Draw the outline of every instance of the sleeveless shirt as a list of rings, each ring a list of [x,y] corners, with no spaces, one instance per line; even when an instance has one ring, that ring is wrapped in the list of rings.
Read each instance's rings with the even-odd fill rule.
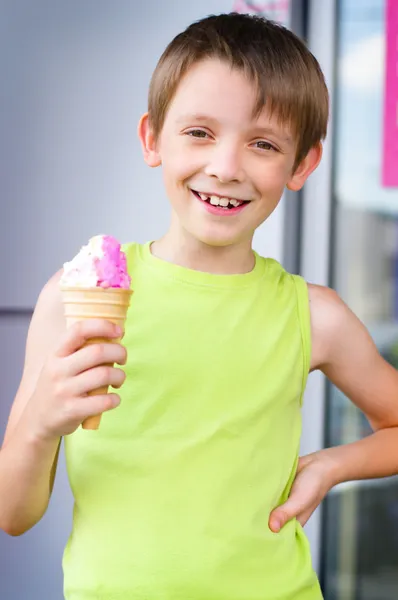
[[[121,406],[103,414],[99,431],[78,430],[64,439],[69,480],[74,497],[73,528],[63,556],[65,600],[319,600],[323,597],[311,561],[309,543],[299,523],[294,518],[277,535],[268,528],[269,512],[287,499],[297,467],[301,429],[301,405],[309,368],[311,346],[308,289],[303,278],[287,273],[278,262],[255,255],[255,268],[247,274],[220,275],[194,271],[159,259],[151,254],[149,243],[125,245],[133,292],[122,342],[127,347],[126,380],[120,390]]]

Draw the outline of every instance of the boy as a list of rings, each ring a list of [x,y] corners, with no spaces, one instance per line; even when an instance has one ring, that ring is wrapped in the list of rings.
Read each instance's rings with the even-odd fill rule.
[[[300,277],[287,274],[276,261],[259,257],[252,249],[253,232],[276,208],[285,187],[298,191],[320,162],[328,115],[328,93],[317,61],[290,31],[258,17],[233,14],[207,17],[172,40],[155,69],[149,92],[149,109],[138,125],[146,164],[162,168],[172,211],[170,228],[161,239],[144,245],[128,244],[126,250],[134,294],[122,344],[96,344],[82,349],[85,340],[99,336],[118,337],[119,332],[107,321],[82,322],[66,331],[58,288],[59,272],[46,284],[38,300],[28,336],[25,367],[0,454],[0,527],[16,536],[32,527],[46,511],[54,480],[60,441],[64,437],[69,476],[75,502],[73,530],[64,554],[65,596],[68,600],[124,598],[138,600],[318,600],[322,597],[302,527],[333,484],[350,479],[380,477],[397,473],[398,375],[380,356],[366,330],[332,290],[307,284]],[[367,416],[375,431],[368,439],[343,447],[323,450],[299,460],[300,409],[308,372],[320,368]],[[97,433],[77,429],[86,416],[109,410]],[[88,397],[86,392],[106,383],[120,389],[120,396]],[[124,370],[102,366],[111,363],[123,364]]]

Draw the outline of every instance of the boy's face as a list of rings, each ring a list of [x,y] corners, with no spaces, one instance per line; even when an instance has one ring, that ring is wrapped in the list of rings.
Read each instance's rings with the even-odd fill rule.
[[[194,65],[182,80],[169,107],[159,139],[154,141],[146,118],[141,122],[140,131],[146,160],[152,167],[162,164],[166,190],[172,206],[174,229],[179,228],[203,243],[214,246],[223,246],[251,241],[254,231],[273,211],[279,202],[285,187],[298,190],[320,160],[321,149],[314,149],[293,174],[296,143],[288,129],[280,125],[275,117],[271,118],[265,109],[258,118],[252,117],[257,95],[255,87],[242,73],[215,59],[210,59]]]

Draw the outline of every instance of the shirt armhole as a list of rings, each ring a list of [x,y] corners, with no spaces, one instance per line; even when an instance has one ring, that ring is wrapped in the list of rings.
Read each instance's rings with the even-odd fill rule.
[[[297,275],[292,276],[295,285],[298,317],[300,328],[302,345],[303,365],[303,372],[302,389],[300,401],[301,407],[303,403],[303,398],[308,378],[311,361],[312,344],[311,335],[311,323],[309,297],[308,285],[304,278]]]

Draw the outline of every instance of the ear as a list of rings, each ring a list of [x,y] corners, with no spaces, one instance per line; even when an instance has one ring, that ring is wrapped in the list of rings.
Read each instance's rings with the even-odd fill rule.
[[[145,162],[151,167],[156,167],[161,164],[161,160],[160,155],[157,149],[157,144],[151,129],[149,121],[148,113],[145,113],[141,118],[138,125],[138,136],[140,140],[142,146],[144,158]]]
[[[321,160],[323,151],[323,145],[320,143],[313,147],[312,147],[308,153],[298,166],[292,175],[286,186],[289,190],[296,191],[300,190],[310,175],[318,166]]]

